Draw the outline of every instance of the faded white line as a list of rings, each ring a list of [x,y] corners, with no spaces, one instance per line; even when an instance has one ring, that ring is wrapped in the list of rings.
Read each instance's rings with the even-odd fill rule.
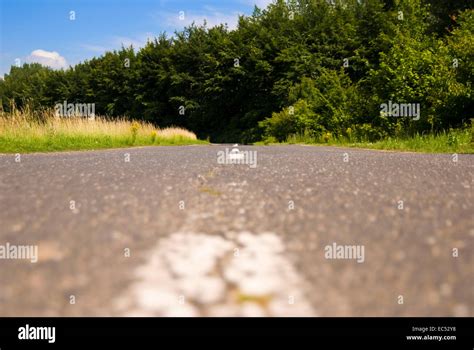
[[[117,302],[117,313],[126,316],[315,316],[316,314],[304,294],[304,282],[285,255],[283,242],[275,233],[254,234],[244,231],[233,234],[228,234],[226,238],[202,233],[186,232],[175,233],[159,241],[147,261],[135,271],[137,279]]]

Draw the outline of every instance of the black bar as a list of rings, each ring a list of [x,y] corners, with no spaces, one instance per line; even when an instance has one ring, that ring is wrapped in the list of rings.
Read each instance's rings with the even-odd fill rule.
[[[474,318],[468,318],[78,318],[18,318],[0,318],[0,350],[23,348],[64,348],[75,345],[86,345],[90,346],[103,341],[110,345],[145,344],[156,338],[173,336],[179,343],[184,337],[221,336],[239,337],[246,336],[269,336],[273,338],[284,336],[303,337],[315,337],[323,343],[329,341],[334,345],[396,345],[405,348],[419,348],[474,349]],[[47,339],[19,339],[20,327],[27,327],[55,327],[55,342],[50,344]],[[449,337],[455,336],[457,339],[427,339],[434,336]],[[420,336],[426,339],[407,339],[407,336]]]

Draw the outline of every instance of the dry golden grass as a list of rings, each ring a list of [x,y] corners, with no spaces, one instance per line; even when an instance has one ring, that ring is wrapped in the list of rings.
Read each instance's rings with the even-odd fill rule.
[[[197,139],[196,135],[192,132],[180,127],[156,128],[152,124],[143,122],[122,119],[108,120],[102,117],[96,117],[93,119],[89,119],[81,117],[59,117],[55,116],[53,111],[32,112],[27,109],[23,110],[15,110],[11,113],[0,112],[0,133],[7,133],[11,135],[25,135],[25,133],[33,137],[48,136],[52,134],[85,135],[90,136],[94,135],[121,136],[130,136],[132,130],[136,129],[136,136],[149,136],[156,133],[156,137],[160,138],[169,138],[182,137],[193,140]]]
[[[158,137],[169,138],[173,138],[178,136],[194,140],[198,139],[194,133],[183,128],[177,127],[166,127],[168,128],[159,129],[158,132]]]
[[[173,144],[171,145],[201,143],[194,133],[179,127],[158,128],[149,123],[138,121],[131,121],[123,118],[119,119],[109,120],[103,117],[96,117],[92,119],[80,117],[56,117],[53,110],[37,111],[32,111],[27,108],[23,110],[14,109],[11,113],[0,112],[0,151],[12,152],[16,149],[20,152],[31,151],[77,149],[87,149],[130,146],[134,145]]]

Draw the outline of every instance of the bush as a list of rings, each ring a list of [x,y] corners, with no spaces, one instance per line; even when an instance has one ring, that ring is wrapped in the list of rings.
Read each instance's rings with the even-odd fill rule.
[[[375,127],[371,124],[365,123],[360,125],[354,125],[351,129],[351,134],[356,141],[363,142],[374,142],[389,136],[386,131],[379,127]]]
[[[313,79],[305,77],[301,79],[301,82],[290,89],[289,98],[290,103],[299,99],[304,99],[313,113],[313,122],[309,127],[314,129],[318,134],[322,130],[327,130],[339,134],[350,124],[351,106],[356,93],[356,89],[347,75],[342,71],[331,70],[323,68],[319,72],[318,76]]]
[[[446,43],[442,40],[431,38],[421,41],[413,37],[398,35],[394,40],[392,48],[386,53],[381,53],[381,62],[379,67],[370,71],[366,84],[370,85],[372,93],[376,97],[373,101],[373,112],[383,103],[388,103],[389,99],[395,103],[419,103],[421,111],[420,120],[414,121],[409,118],[403,118],[404,128],[412,133],[445,129],[451,126],[461,126],[466,115],[468,105],[468,101],[472,99],[469,87],[457,80],[457,70],[453,66],[453,58]],[[396,118],[392,118],[394,124]]]
[[[327,143],[333,134],[341,135],[350,122],[350,107],[355,91],[348,76],[344,72],[325,69],[321,69],[318,77],[314,79],[304,77],[289,90],[289,103],[293,104],[285,108],[280,112],[271,114],[273,115],[258,124],[263,128],[265,137],[272,136],[281,141],[286,140],[290,135],[306,133],[310,138],[323,138]]]
[[[289,135],[300,133],[302,133],[306,130],[316,131],[319,127],[315,122],[316,115],[311,109],[308,103],[304,100],[299,100],[293,105],[285,108],[280,112],[272,114],[272,117],[260,122],[259,124],[264,130],[265,137],[273,137],[280,142],[285,141]]]

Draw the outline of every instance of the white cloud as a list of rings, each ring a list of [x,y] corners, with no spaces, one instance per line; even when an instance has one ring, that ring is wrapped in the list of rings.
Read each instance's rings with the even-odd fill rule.
[[[148,32],[135,37],[131,37],[117,36],[113,38],[113,46],[119,48],[123,45],[124,47],[128,47],[132,45],[134,49],[140,48],[145,46],[148,40],[152,40],[158,35],[154,35],[153,33]]]
[[[67,68],[68,65],[66,59],[57,52],[55,51],[49,52],[51,51],[47,51],[40,49],[32,51],[30,55],[26,57],[26,62],[31,63],[39,63],[45,66],[48,66],[54,69],[58,69]]]
[[[227,24],[229,29],[236,29],[238,22],[238,18],[241,13],[234,11],[229,13],[225,13],[206,6],[206,11],[184,11],[184,18],[181,20],[179,12],[160,12],[154,17],[169,30],[180,30],[191,25],[193,22],[197,25],[201,25],[206,21],[207,28],[211,28],[223,24]]]

